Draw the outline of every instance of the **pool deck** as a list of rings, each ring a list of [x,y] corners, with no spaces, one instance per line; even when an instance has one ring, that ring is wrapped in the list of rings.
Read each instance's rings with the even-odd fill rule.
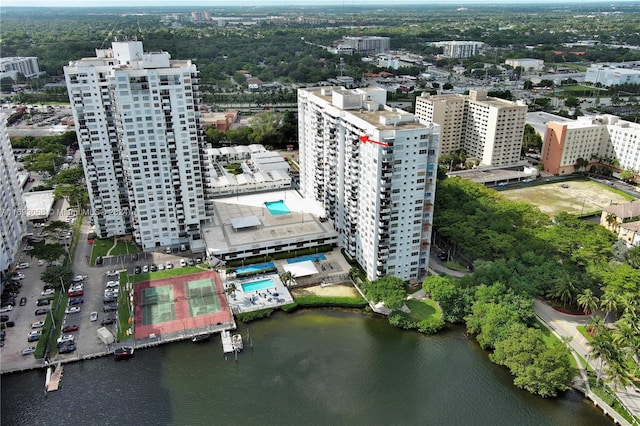
[[[214,215],[213,220],[203,226],[203,232],[207,247],[216,249],[223,253],[240,251],[244,248],[250,250],[253,246],[262,244],[277,243],[284,241],[303,241],[314,238],[324,238],[337,233],[328,222],[320,222],[318,218],[324,215],[324,210],[320,204],[303,198],[294,190],[285,190],[266,193],[254,193],[214,199]],[[261,226],[254,228],[235,230],[230,222],[233,218],[254,216],[260,220]],[[292,213],[272,215],[264,204],[265,202],[282,200]]]
[[[244,279],[236,278],[233,274],[228,276],[223,273],[222,279],[224,283],[225,291],[228,291],[229,286],[232,282],[236,287],[236,291],[231,294],[227,294],[227,300],[232,312],[237,313],[248,312],[262,309],[279,307],[293,302],[293,297],[282,282],[277,274],[259,275]],[[269,288],[245,292],[242,288],[242,284],[258,281],[265,279],[273,280],[274,286]],[[272,296],[275,292],[279,295],[276,297]]]

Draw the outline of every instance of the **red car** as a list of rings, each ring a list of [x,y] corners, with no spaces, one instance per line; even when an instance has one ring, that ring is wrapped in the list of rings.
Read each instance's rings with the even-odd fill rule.
[[[77,290],[79,291],[72,291],[68,292],[68,296],[70,297],[74,297],[83,296],[83,291],[81,290]]]
[[[73,332],[78,330],[80,328],[76,325],[71,325],[64,327],[62,330],[63,333]]]

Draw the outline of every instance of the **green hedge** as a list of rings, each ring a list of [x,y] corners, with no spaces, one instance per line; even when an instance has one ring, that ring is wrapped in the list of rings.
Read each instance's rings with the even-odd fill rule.
[[[36,346],[36,350],[34,353],[34,357],[41,360],[44,356],[48,348],[50,349],[50,357],[52,351],[57,350],[55,343],[49,347],[51,342],[55,342],[59,336],[62,328],[62,322],[64,318],[67,305],[68,296],[66,292],[62,292],[61,289],[57,290],[53,301],[50,306],[52,310],[51,312],[55,318],[56,329],[52,330],[53,324],[51,318],[51,314],[46,314],[45,322],[42,328],[42,334]],[[50,341],[47,338],[51,332],[52,336]]]
[[[304,296],[295,298],[295,303],[300,307],[333,307],[356,308],[362,309],[368,305],[367,301],[361,298],[347,297],[333,297],[311,296]]]
[[[260,255],[243,259],[227,260],[225,265],[230,269],[240,266],[247,265],[254,263],[261,263],[266,261],[270,261],[282,259],[286,259],[308,255],[313,255],[313,254],[329,252],[333,250],[335,246],[329,245],[324,245],[318,247],[299,249],[292,251],[270,254],[272,255]]]
[[[269,308],[263,309],[255,311],[242,313],[237,314],[237,319],[243,323],[247,323],[256,320],[270,317],[273,313],[275,309]]]

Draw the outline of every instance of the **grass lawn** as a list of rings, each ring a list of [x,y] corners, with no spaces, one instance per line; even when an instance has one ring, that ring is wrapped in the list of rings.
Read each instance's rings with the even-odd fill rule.
[[[587,93],[587,94],[592,92],[597,95],[597,92],[605,92],[608,90],[603,88],[599,88],[588,86],[576,85],[574,86],[562,86],[561,89],[564,92],[570,93],[573,92],[583,93]]]
[[[135,243],[131,242],[123,241],[117,241],[116,245],[113,249],[109,254],[111,256],[115,256],[136,253],[140,252],[138,247]]]
[[[106,256],[107,252],[113,245],[113,239],[95,239],[92,245],[91,265],[95,265],[95,259],[100,256]]]
[[[572,214],[587,214],[599,212],[612,203],[622,203],[633,200],[633,198],[610,187],[590,180],[571,180],[564,182],[557,182],[501,191],[502,195],[509,200],[526,202],[538,206],[542,212],[552,217],[563,211]],[[562,188],[563,184],[569,188]]]
[[[539,327],[543,334],[543,338],[547,346],[551,346],[553,342],[559,342],[563,345],[566,346],[565,342],[562,341],[555,336],[548,328],[538,321]],[[578,375],[578,366],[576,361],[573,355],[570,352],[568,355],[572,370],[572,375]]]
[[[593,338],[586,330],[586,326],[578,326],[577,328],[580,333],[584,336],[586,340],[590,342],[594,339]]]
[[[210,270],[207,264],[202,264],[198,266],[186,267],[177,267],[177,268],[160,271],[139,274],[133,275],[129,277],[130,281],[135,283],[142,281],[166,278],[171,277],[184,275],[202,272]]]
[[[134,317],[134,306],[130,304],[130,293],[127,289],[127,283],[129,279],[127,272],[121,272],[119,278],[120,284],[118,301],[117,322],[118,320],[117,337],[119,341],[128,340],[133,334],[128,336],[127,331],[129,327],[133,328],[133,321],[129,322],[130,317]],[[133,332],[136,331],[132,329]]]
[[[468,272],[468,270],[467,266],[457,261],[452,261],[454,262],[446,262],[445,265],[448,268],[455,271],[462,272]]]
[[[408,306],[411,311],[409,314],[410,319],[414,321],[419,321],[431,317],[442,318],[442,311],[435,302],[431,299],[410,299],[406,301],[406,305]]]

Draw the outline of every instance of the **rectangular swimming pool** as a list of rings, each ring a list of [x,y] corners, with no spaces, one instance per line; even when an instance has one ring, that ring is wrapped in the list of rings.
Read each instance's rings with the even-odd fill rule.
[[[291,264],[292,263],[296,263],[306,261],[317,261],[326,260],[326,256],[323,254],[312,254],[314,255],[309,255],[297,257],[295,258],[291,258],[287,260],[287,263]]]
[[[283,200],[277,200],[279,201],[266,202],[264,203],[267,208],[272,215],[280,215],[287,214],[291,213],[291,212],[285,204]]]
[[[247,292],[267,289],[270,288],[275,288],[276,284],[270,279],[263,279],[261,280],[255,281],[241,284],[242,290],[243,292]]]
[[[275,268],[274,262],[266,262],[264,263],[259,263],[242,266],[236,268],[236,273],[238,274],[257,273],[266,270]]]

